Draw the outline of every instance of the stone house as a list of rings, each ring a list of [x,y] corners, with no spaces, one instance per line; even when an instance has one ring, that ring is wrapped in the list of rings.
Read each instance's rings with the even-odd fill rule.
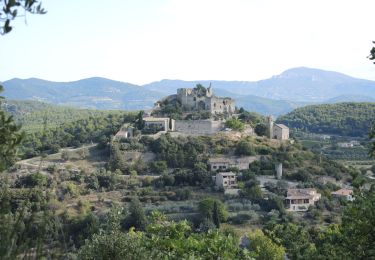
[[[348,201],[353,201],[354,199],[353,194],[353,190],[344,188],[338,190],[337,191],[331,192],[332,197],[337,198],[343,198],[347,200]]]
[[[233,189],[238,188],[237,182],[237,178],[235,173],[231,172],[223,172],[216,174],[216,176],[214,177],[215,181],[215,186],[219,188],[228,189]]]
[[[316,189],[312,188],[307,188],[303,189],[288,189],[287,194],[287,198],[286,196],[285,201],[286,209],[289,211],[307,211],[310,206],[314,205],[316,201],[320,200],[321,196],[321,194],[317,193]]]
[[[126,124],[121,127],[121,128],[116,134],[114,137],[114,140],[119,140],[123,138],[129,138],[133,137],[134,133],[134,127],[129,125],[130,124]]]
[[[288,140],[289,138],[289,128],[283,124],[278,124],[274,123],[272,116],[267,117],[268,123],[269,138],[271,139],[284,140]]]
[[[217,157],[211,158],[207,161],[210,166],[210,170],[213,171],[221,170],[224,171],[230,168],[237,168],[240,170],[244,170],[249,169],[249,164],[257,160],[259,160],[259,156],[246,156],[242,157]]]
[[[162,118],[148,117],[144,117],[143,120],[144,120],[145,128],[151,128],[160,129],[161,132],[175,131],[175,120],[168,118]]]

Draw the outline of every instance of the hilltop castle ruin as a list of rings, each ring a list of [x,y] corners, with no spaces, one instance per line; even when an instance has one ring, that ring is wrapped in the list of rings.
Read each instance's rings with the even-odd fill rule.
[[[234,99],[227,97],[218,97],[214,95],[212,90],[211,85],[206,89],[202,85],[198,84],[195,88],[181,88],[177,90],[177,94],[171,95],[161,100],[156,103],[156,107],[160,107],[161,104],[166,100],[171,101],[176,100],[180,103],[182,108],[184,112],[199,111],[206,111],[212,114],[227,114],[232,115],[235,111],[235,103]]]

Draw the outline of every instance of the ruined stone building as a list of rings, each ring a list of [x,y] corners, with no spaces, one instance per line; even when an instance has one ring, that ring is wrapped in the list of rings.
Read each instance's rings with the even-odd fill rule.
[[[202,87],[190,88],[181,88],[177,90],[177,94],[171,95],[160,101],[156,102],[156,107],[159,107],[163,100],[168,100],[170,101],[174,99],[178,101],[181,104],[183,111],[189,112],[196,111],[206,111],[212,114],[233,114],[235,110],[235,103],[234,99],[227,97],[218,97],[214,95],[211,86],[207,88]]]
[[[208,87],[204,93],[198,89],[194,88],[195,89],[183,88],[177,90],[177,98],[180,102],[183,108],[184,109],[189,111],[192,110],[210,111],[213,114],[227,113],[230,114],[234,113],[235,109],[235,101],[230,98],[225,98],[217,97],[214,95],[211,87]]]

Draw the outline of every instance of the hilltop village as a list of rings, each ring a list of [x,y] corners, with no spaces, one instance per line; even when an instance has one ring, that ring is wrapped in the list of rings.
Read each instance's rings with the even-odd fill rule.
[[[284,259],[285,251],[289,259],[301,259],[300,252],[304,252],[303,259],[326,259],[320,238],[315,235],[318,229],[328,236],[345,219],[341,217],[346,208],[352,201],[359,202],[354,190],[366,191],[370,189],[372,179],[366,177],[375,168],[357,169],[329,159],[306,148],[282,121],[237,107],[234,99],[216,96],[211,86],[207,88],[199,84],[191,89],[178,89],[176,93],[159,100],[151,110],[137,112],[119,111],[98,112],[94,117],[92,111],[70,110],[68,112],[83,118],[74,123],[68,122],[37,136],[30,136],[22,146],[25,157],[9,169],[7,176],[9,205],[17,205],[20,197],[27,196],[31,206],[28,213],[23,218],[28,231],[45,230],[52,234],[58,234],[63,230],[65,236],[59,235],[53,253],[58,254],[68,249],[78,254],[80,259],[84,259],[85,250],[94,250],[97,237],[111,244],[118,237],[123,249],[133,242],[139,245],[131,248],[147,248],[151,245],[167,255],[170,251],[169,247],[160,246],[159,241],[171,241],[170,233],[177,234],[172,240],[181,245],[192,238],[199,247],[191,250],[205,254],[206,250],[199,245],[205,241],[222,250],[220,255],[227,255],[229,241],[232,249],[229,259],[250,259],[241,255],[255,250],[254,241],[264,241],[278,252],[276,259]],[[47,217],[54,225],[45,226],[47,222],[33,222],[35,214],[40,214],[40,207],[52,210]],[[112,250],[112,246],[99,249],[98,254]],[[40,156],[32,155],[39,151],[48,151]],[[259,252],[265,252],[270,246],[263,246]],[[209,254],[202,259],[217,259]],[[274,234],[279,242],[272,242]],[[175,257],[171,259],[184,259],[184,257]],[[125,244],[123,238],[129,239]]]
[[[191,89],[187,88],[182,88],[177,90],[177,94],[168,96],[157,102],[153,110],[146,111],[142,116],[142,121],[141,126],[142,134],[147,133],[151,134],[162,133],[177,133],[191,135],[212,135],[221,132],[227,132],[233,130],[225,125],[227,120],[233,119],[237,119],[239,115],[238,110],[235,105],[235,100],[231,98],[224,98],[215,96],[211,86],[206,88],[198,84],[197,87]],[[289,128],[282,124],[275,124],[271,115],[267,119],[268,127],[267,132],[270,139],[285,140],[289,140]],[[130,138],[134,136],[135,125],[131,125],[125,124],[114,138]],[[175,119],[173,113],[166,108],[171,105],[178,108],[180,113],[179,119]],[[250,125],[245,125],[246,129],[245,133],[248,135],[254,135],[254,131]]]
[[[155,103],[154,109],[139,114],[138,121],[132,124],[125,124],[113,138],[114,143],[120,142],[125,139],[130,140],[134,138],[139,140],[145,137],[156,140],[166,133],[173,138],[195,136],[221,136],[227,138],[258,138],[252,124],[244,124],[241,129],[231,128],[228,122],[239,122],[240,115],[239,110],[235,105],[235,99],[215,96],[211,84],[207,89],[200,84],[194,88],[184,88],[178,89],[176,94],[168,96]],[[237,179],[242,177],[241,172],[247,171],[257,164],[271,164],[269,175],[258,178],[263,190],[270,183],[274,185],[283,179],[283,160],[272,163],[266,155],[256,154],[250,156],[235,154],[224,155],[208,154],[207,164],[210,171],[216,173],[212,178],[212,183],[217,190],[223,191],[225,195],[239,196],[241,192]],[[306,211],[318,201],[321,196],[315,188],[296,188],[298,183],[289,181],[287,185],[288,189],[284,200],[285,208],[291,211]],[[264,136],[276,147],[281,147],[293,144],[294,141],[289,139],[289,128],[283,124],[275,123],[272,116],[267,116],[265,122]],[[150,162],[156,157],[151,153],[134,153],[134,151],[123,151],[122,155],[115,155],[126,157],[128,161],[140,160]],[[351,196],[353,190],[344,188],[332,194],[336,196]],[[345,183],[339,185],[346,188]]]

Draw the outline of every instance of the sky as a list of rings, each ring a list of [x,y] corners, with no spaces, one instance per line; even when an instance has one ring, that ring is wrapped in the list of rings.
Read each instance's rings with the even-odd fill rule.
[[[43,0],[43,4],[48,13],[44,15],[27,15],[26,20],[22,17],[13,22],[14,28],[12,32],[0,38],[0,82],[13,78],[28,78],[33,77],[55,81],[71,81],[96,76],[140,85],[164,79],[199,80],[228,80],[251,81],[265,79],[294,67],[309,67],[341,72],[355,77],[375,80],[375,66],[367,58],[375,36],[373,13],[375,6],[375,0],[108,0],[104,1],[84,0]]]

